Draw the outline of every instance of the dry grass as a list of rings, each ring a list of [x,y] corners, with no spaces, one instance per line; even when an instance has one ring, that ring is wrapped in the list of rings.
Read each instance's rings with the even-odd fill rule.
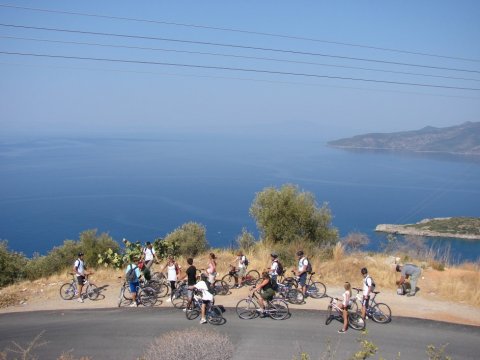
[[[227,360],[232,358],[234,349],[232,343],[226,335],[204,328],[193,328],[181,331],[175,331],[169,332],[155,339],[145,353],[142,360],[180,360],[189,359],[194,360],[198,359],[221,360]]]

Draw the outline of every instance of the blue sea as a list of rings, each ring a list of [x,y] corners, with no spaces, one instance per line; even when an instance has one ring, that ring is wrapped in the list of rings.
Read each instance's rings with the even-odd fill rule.
[[[208,242],[215,247],[229,247],[244,227],[258,236],[255,222],[249,215],[249,210],[256,193],[267,187],[279,187],[285,183],[297,184],[300,189],[313,193],[320,207],[326,201],[333,214],[333,224],[343,236],[353,231],[365,233],[372,239],[368,249],[377,250],[385,236],[374,232],[375,225],[382,223],[413,223],[425,218],[456,216],[480,217],[480,159],[444,155],[343,150],[330,148],[322,141],[290,141],[286,138],[277,141],[255,138],[180,136],[171,135],[160,138],[82,138],[4,139],[0,141],[0,239],[7,240],[10,248],[31,255],[36,252],[43,253],[67,239],[78,239],[79,233],[87,229],[96,229],[100,232],[107,232],[116,240],[148,241],[166,235],[184,223],[194,221],[206,225]],[[440,247],[450,246],[453,260],[478,260],[480,256],[480,242],[449,239],[429,239],[428,244]]]

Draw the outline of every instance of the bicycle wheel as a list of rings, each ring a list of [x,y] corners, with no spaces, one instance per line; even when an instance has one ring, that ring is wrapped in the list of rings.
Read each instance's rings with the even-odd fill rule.
[[[194,305],[193,309],[187,310],[185,314],[186,314],[186,318],[189,320],[193,320],[199,317],[201,313],[201,309],[197,306],[199,305],[195,304],[192,303],[193,307]]]
[[[325,323],[327,325],[329,325],[333,320],[334,319],[334,315],[332,313],[332,307],[330,304],[328,307],[328,312],[327,317]]]
[[[144,306],[148,307],[153,306],[156,304],[157,300],[157,296],[156,292],[153,288],[147,287],[145,287],[140,290],[138,294],[139,298],[139,303],[140,303]]]
[[[291,303],[294,304],[303,304],[304,302],[304,294],[296,289],[289,289],[286,294],[286,300]]]
[[[377,303],[370,309],[370,313],[371,317],[375,322],[380,323],[387,323],[391,321],[391,310],[389,306],[387,304],[383,303]]]
[[[348,324],[352,329],[357,330],[363,330],[365,327],[365,322],[362,318],[360,314],[355,312],[350,312],[349,310],[348,317]]]
[[[150,280],[148,283],[148,287],[150,287],[154,289],[156,293],[158,298],[166,296],[166,294],[168,291],[168,290],[162,282],[158,280]]]
[[[128,283],[124,285],[123,298],[128,301],[133,301],[133,297],[131,291],[130,293],[130,288]]]
[[[182,309],[186,307],[188,300],[187,301],[187,296],[183,291],[182,289],[176,289],[174,294],[172,298],[172,303],[175,308],[182,308]]]
[[[298,287],[298,281],[293,277],[285,277],[282,282],[283,284],[291,287],[297,289]]]
[[[126,289],[125,290],[125,286],[122,286],[120,290],[120,292],[118,302],[118,307],[122,307],[121,306],[124,300],[124,294],[123,294]]]
[[[216,325],[221,325],[226,321],[223,317],[223,313],[220,307],[218,306],[213,305],[207,313],[206,315],[206,319],[209,324]]]
[[[60,295],[62,299],[67,300],[71,300],[75,296],[76,290],[76,286],[72,283],[66,283],[62,285],[59,291],[60,291]]]
[[[313,283],[307,286],[307,294],[311,297],[317,299],[321,298],[325,295],[326,291],[326,288],[324,284],[320,282],[313,282]]]
[[[359,312],[359,308],[357,303],[356,301],[352,301],[351,305],[350,306],[350,311],[353,312],[357,313]]]
[[[225,281],[221,280],[216,280],[214,283],[214,287],[216,295],[227,295],[229,291],[229,286]]]
[[[226,283],[228,285],[229,289],[231,289],[233,288],[235,284],[235,280],[233,275],[227,274],[220,280]]]
[[[87,295],[90,300],[95,300],[97,299],[99,295],[99,291],[96,285],[93,284],[89,284],[86,289],[86,291]]]
[[[260,275],[258,271],[256,270],[251,270],[246,274],[245,279],[245,283],[250,286],[255,285],[260,278]]]
[[[271,310],[273,311],[268,311],[268,314],[272,319],[277,320],[283,320],[287,318],[289,314],[289,309],[288,304],[284,300],[278,299],[274,299],[270,302]]]
[[[237,315],[242,319],[252,319],[257,316],[257,309],[258,309],[255,303],[250,299],[242,299],[237,303],[236,308]]]

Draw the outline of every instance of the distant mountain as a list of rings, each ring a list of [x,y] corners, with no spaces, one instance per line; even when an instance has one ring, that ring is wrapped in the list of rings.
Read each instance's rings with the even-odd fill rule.
[[[480,122],[467,122],[460,125],[443,128],[439,128],[428,126],[420,130],[391,133],[373,133],[355,136],[350,138],[341,139],[329,142],[328,145],[335,147],[357,149],[377,149],[422,152],[433,152],[450,153],[468,155],[480,155]]]

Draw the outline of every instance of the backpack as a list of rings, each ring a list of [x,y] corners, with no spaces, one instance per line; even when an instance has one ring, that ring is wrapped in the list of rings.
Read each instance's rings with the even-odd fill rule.
[[[277,260],[277,269],[276,271],[278,276],[280,276],[284,275],[284,271],[285,273],[283,266],[280,261]]]
[[[213,295],[217,294],[216,293],[215,287],[207,280],[203,281],[206,283],[208,291],[209,292]]]
[[[308,261],[308,263],[306,268],[306,272],[308,273],[311,273],[313,271],[311,262],[306,258],[303,259]],[[303,265],[303,262],[302,263]]]
[[[371,291],[373,292],[375,289],[376,284],[375,283],[371,276],[369,275],[368,274],[365,278],[365,285],[368,286],[367,279],[370,278],[372,282],[371,288],[373,289]]]
[[[137,277],[135,270],[137,269],[137,266],[130,264],[130,268],[127,273],[126,276],[126,280],[129,282],[135,282],[138,280]]]
[[[245,257],[244,264],[246,268],[249,264],[249,262],[247,258],[246,259],[246,255]]]

